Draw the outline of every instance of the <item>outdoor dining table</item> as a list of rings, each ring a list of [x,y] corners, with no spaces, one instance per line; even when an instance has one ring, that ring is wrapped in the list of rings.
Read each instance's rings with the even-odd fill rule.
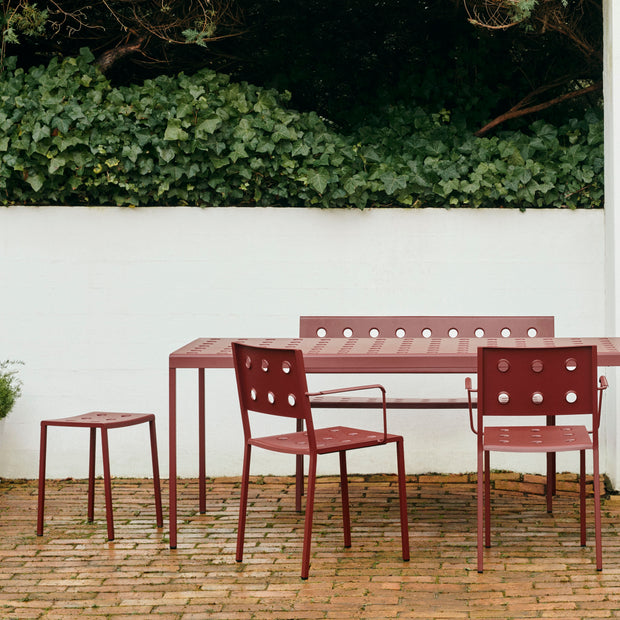
[[[620,366],[620,337],[556,338],[395,338],[197,338],[169,355],[169,492],[170,548],[177,548],[177,416],[176,369],[198,369],[199,493],[199,508],[201,513],[206,512],[206,472],[205,417],[206,412],[205,369],[233,368],[231,342],[242,342],[256,346],[299,349],[303,352],[306,371],[312,373],[457,373],[476,372],[477,348],[487,346],[526,347],[548,347],[597,345],[599,366]]]

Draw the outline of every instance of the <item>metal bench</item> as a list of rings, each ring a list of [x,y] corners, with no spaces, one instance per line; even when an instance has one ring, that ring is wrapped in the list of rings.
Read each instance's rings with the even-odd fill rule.
[[[554,337],[554,316],[300,316],[299,336],[303,338],[327,337],[332,338],[435,338],[462,337],[471,338],[480,337],[503,338]],[[468,409],[468,398],[429,398],[408,397],[404,398],[387,398],[387,409]],[[371,397],[365,398],[327,395],[311,397],[311,405],[316,408],[338,408],[363,409],[382,407],[381,399]]]

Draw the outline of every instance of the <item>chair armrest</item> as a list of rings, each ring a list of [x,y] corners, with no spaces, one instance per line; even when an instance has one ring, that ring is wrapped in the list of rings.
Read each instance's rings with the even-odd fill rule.
[[[382,394],[383,429],[384,438],[383,441],[385,442],[387,438],[387,419],[386,396],[386,391],[383,385],[377,384],[369,384],[369,385],[345,387],[313,392],[306,392],[307,397],[340,393],[373,389],[379,389]]]
[[[601,375],[599,379],[599,386],[596,387],[599,393],[598,405],[598,409],[596,418],[596,426],[598,430],[600,423],[600,419],[601,415],[603,392],[608,388],[608,381],[605,375]]]
[[[477,435],[478,433],[473,421],[473,409],[472,394],[477,392],[479,390],[472,388],[472,381],[470,377],[465,377],[465,388],[467,392],[470,427],[473,433]]]

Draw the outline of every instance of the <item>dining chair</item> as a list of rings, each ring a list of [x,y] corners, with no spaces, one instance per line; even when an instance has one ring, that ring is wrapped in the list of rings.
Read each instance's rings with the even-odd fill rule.
[[[602,375],[597,386],[597,351],[595,346],[576,346],[572,347],[527,348],[479,347],[477,359],[477,389],[473,389],[471,378],[466,378],[465,384],[469,402],[473,403],[473,395],[477,392],[477,416],[474,424],[473,406],[469,407],[471,429],[477,436],[477,571],[483,573],[483,546],[490,547],[490,452],[542,453],[578,451],[580,468],[580,541],[582,546],[586,546],[586,451],[592,451],[593,468],[595,543],[596,569],[602,571],[601,515],[599,457],[599,430],[602,395],[607,386],[607,379]],[[554,424],[525,425],[521,422],[525,417],[553,416]],[[556,417],[584,416],[590,427],[579,424],[557,424]],[[546,497],[548,513],[552,511],[553,491],[547,483]],[[487,418],[503,418],[498,426],[487,426]]]
[[[293,455],[304,455],[308,457],[308,487],[306,498],[301,578],[307,580],[309,573],[317,465],[317,457],[324,454],[339,453],[342,510],[345,547],[351,547],[351,530],[346,453],[350,450],[380,446],[390,443],[396,443],[402,558],[408,562],[410,554],[408,529],[403,437],[387,433],[387,419],[385,403],[385,388],[377,384],[344,388],[323,392],[330,393],[375,389],[381,392],[383,400],[383,428],[379,431],[340,426],[315,428],[313,420],[302,351],[298,350],[256,347],[233,342],[232,347],[244,437],[244,451],[236,555],[237,562],[243,561],[251,455],[253,447]],[[303,421],[306,430],[265,436],[254,436],[251,429],[254,416],[272,416]]]

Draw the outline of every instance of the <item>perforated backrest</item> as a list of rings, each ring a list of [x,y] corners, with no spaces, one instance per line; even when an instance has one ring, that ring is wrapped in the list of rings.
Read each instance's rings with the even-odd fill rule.
[[[233,342],[232,349],[239,396],[244,422],[248,410],[267,414],[305,420],[307,424],[311,423],[309,402],[306,394],[308,390],[302,352],[298,350],[256,347]]]
[[[354,337],[358,338],[377,337],[391,338],[396,337],[418,338],[423,337],[538,337],[554,337],[554,316],[301,316],[299,336],[304,338],[323,337],[337,338],[342,337]]]
[[[597,387],[596,383],[597,363],[596,347],[590,346],[543,348],[507,348],[479,347],[478,352],[478,416],[553,415],[597,414]]]

